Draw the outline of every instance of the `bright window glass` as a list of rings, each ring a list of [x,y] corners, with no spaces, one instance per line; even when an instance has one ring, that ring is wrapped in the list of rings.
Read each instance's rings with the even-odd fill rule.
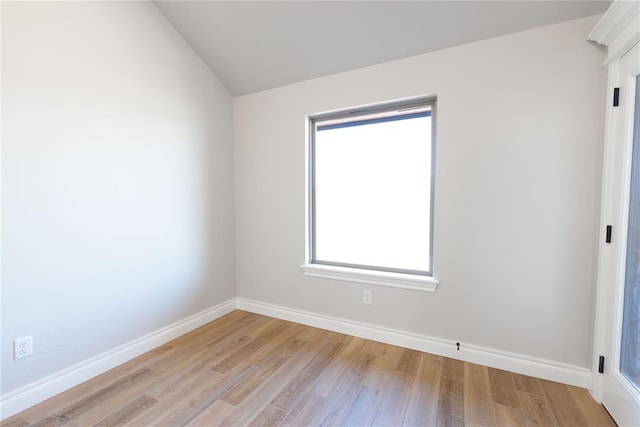
[[[431,271],[432,150],[432,102],[409,108],[392,106],[382,111],[312,120],[313,131],[312,156],[312,262],[317,263],[422,274],[428,275]]]
[[[620,369],[621,373],[640,391],[640,75],[636,80],[636,111],[635,115],[630,196],[630,202],[627,247],[626,272],[623,314]]]

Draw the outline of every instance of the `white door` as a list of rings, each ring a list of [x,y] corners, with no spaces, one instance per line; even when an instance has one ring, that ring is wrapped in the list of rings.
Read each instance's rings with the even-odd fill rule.
[[[597,345],[604,357],[604,372],[600,379],[600,390],[603,404],[620,426],[640,426],[640,76],[640,43],[636,45],[610,66],[608,95],[607,140],[605,147],[605,158],[603,196],[603,236],[605,241],[601,249],[599,284],[599,325]],[[610,234],[605,231],[607,224],[611,226]]]

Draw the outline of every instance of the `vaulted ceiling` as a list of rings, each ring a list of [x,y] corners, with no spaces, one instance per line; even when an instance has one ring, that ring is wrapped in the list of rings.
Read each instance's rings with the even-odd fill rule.
[[[318,77],[542,26],[602,13],[607,9],[610,1],[480,1],[189,1],[157,1],[153,2],[223,83],[233,97]]]

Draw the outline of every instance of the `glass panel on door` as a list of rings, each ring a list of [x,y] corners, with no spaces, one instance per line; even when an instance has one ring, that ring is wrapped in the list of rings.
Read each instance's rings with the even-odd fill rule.
[[[621,347],[620,352],[620,372],[640,391],[640,108],[635,108],[634,131],[630,192],[626,269]],[[636,79],[636,106],[640,106],[640,75]]]

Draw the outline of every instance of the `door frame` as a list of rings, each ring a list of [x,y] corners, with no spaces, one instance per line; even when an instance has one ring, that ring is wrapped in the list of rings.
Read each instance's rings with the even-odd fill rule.
[[[598,251],[598,268],[595,311],[593,369],[593,383],[591,391],[595,399],[603,402],[605,377],[599,373],[601,354],[606,356],[604,367],[605,372],[611,372],[611,352],[618,352],[616,348],[619,337],[611,337],[611,331],[619,329],[614,315],[611,310],[615,301],[619,301],[622,297],[619,286],[610,286],[610,277],[624,278],[625,273],[621,268],[620,257],[625,249],[622,245],[626,240],[628,213],[628,200],[630,164],[631,160],[630,147],[621,147],[617,143],[621,126],[620,121],[625,119],[620,111],[613,106],[612,100],[614,88],[619,86],[618,78],[620,59],[640,42],[640,1],[621,1],[615,0],[587,38],[607,47],[607,82],[605,124],[605,138],[603,154],[602,189]],[[610,245],[605,242],[607,225],[614,225]],[[621,88],[621,96],[623,103],[629,96],[629,88]],[[619,166],[624,158],[625,166],[621,171]],[[619,357],[613,356],[614,361]]]

